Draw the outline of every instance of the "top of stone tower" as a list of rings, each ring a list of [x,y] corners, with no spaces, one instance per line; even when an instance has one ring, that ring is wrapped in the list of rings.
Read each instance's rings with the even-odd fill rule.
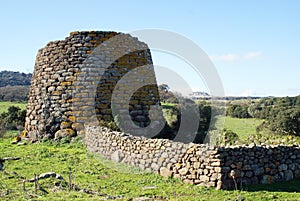
[[[97,31],[91,30],[93,31],[74,31],[70,32],[70,36],[75,35],[93,35],[97,36],[95,35],[108,34],[112,34],[114,35],[121,34],[121,32],[109,31]]]

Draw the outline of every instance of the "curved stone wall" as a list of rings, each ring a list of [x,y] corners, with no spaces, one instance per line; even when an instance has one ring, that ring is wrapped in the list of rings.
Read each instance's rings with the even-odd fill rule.
[[[29,97],[25,128],[29,137],[34,138],[38,138],[60,136],[73,136],[77,134],[84,134],[84,123],[93,119],[102,120],[113,120],[113,112],[121,113],[125,114],[129,112],[129,123],[134,122],[135,127],[131,126],[125,128],[141,128],[145,127],[151,123],[149,116],[150,106],[159,105],[159,100],[158,93],[151,55],[147,45],[141,42],[127,34],[113,32],[91,31],[84,31],[80,32],[72,32],[65,40],[61,40],[48,43],[45,47],[39,50],[36,59]],[[123,76],[136,69],[140,71],[129,80],[122,80]],[[114,103],[115,108],[114,111],[111,104],[115,96]],[[130,89],[132,94],[128,94]]]
[[[238,188],[247,185],[253,185],[261,183],[268,184],[277,182],[290,180],[296,178],[300,179],[300,148],[297,146],[275,146],[263,145],[261,146],[251,145],[224,147],[218,147],[191,143],[187,144],[172,141],[164,139],[149,139],[138,137],[123,133],[113,131],[91,124],[86,126],[85,142],[89,151],[101,155],[116,162],[120,162],[139,167],[143,169],[161,174],[163,176],[172,176],[179,178],[185,182],[193,184],[214,187],[218,189],[235,189],[234,178]]]

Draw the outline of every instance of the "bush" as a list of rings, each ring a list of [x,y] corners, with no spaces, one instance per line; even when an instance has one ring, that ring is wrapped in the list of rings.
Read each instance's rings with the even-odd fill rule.
[[[223,142],[226,146],[226,144],[232,145],[235,144],[238,140],[239,139],[237,134],[231,130],[224,129],[223,132]]]
[[[163,105],[163,113],[164,117],[166,120],[166,125],[164,128],[157,137],[159,138],[163,138],[174,139],[180,127],[182,122],[181,123],[182,120],[187,121],[191,119],[194,119],[196,115],[197,116],[196,112],[199,112],[199,126],[194,140],[192,141],[195,143],[203,143],[204,140],[207,134],[212,118],[212,110],[211,106],[204,101],[197,104],[199,111],[195,110],[195,106],[193,102],[186,101],[181,105],[176,104],[172,105],[172,104]],[[182,112],[184,112],[187,116],[187,118],[181,119],[182,117],[181,111]],[[185,125],[189,125],[189,122],[185,122]]]
[[[179,128],[180,124],[180,108],[179,108],[176,106],[168,106],[163,108],[163,115],[165,119],[168,126],[173,130],[177,130]]]
[[[0,114],[0,125],[2,129],[7,130],[18,130],[18,128],[23,128],[23,127],[25,120],[26,114],[26,110],[21,110],[19,107],[11,106],[8,108],[8,112],[3,112],[5,113]]]
[[[290,108],[282,110],[276,110],[272,113],[273,114],[268,116],[266,126],[275,133],[289,135],[300,135],[300,107],[295,107],[297,108]]]

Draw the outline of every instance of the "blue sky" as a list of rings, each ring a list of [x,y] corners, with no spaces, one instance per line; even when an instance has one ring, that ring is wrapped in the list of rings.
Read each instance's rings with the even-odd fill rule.
[[[52,40],[64,39],[73,30],[112,30],[124,32],[129,32],[139,29],[151,28],[164,29],[176,32],[187,37],[196,43],[209,55],[216,67],[222,80],[226,95],[291,96],[300,94],[300,12],[300,1],[294,0],[278,1],[274,0],[258,1],[253,0],[249,1],[218,0],[204,1],[199,0],[191,1],[162,0],[142,1],[100,1],[56,1],[17,1],[12,0],[8,1],[1,1],[0,12],[0,23],[1,27],[0,36],[0,70],[11,70],[27,72],[32,72],[36,54],[38,49],[44,47],[46,43]],[[160,65],[170,65],[180,70],[186,68],[174,59],[159,53],[153,53],[154,63]],[[191,81],[191,88],[205,90],[201,85],[197,86]]]

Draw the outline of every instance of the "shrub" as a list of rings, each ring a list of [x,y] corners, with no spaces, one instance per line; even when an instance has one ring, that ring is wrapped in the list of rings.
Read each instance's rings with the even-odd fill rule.
[[[171,129],[176,130],[179,128],[180,122],[180,109],[176,106],[168,106],[163,108],[163,115],[165,119],[167,124]]]
[[[0,114],[0,125],[2,129],[7,130],[17,130],[18,128],[22,129],[25,121],[26,114],[26,110],[21,110],[19,107],[11,106],[8,108],[8,112],[3,112],[5,113]]]
[[[223,142],[226,146],[226,144],[232,145],[236,143],[237,140],[238,142],[238,138],[239,139],[237,134],[231,130],[224,129],[223,132]]]
[[[158,137],[163,138],[174,139],[180,127],[182,122],[180,121],[188,121],[195,118],[197,116],[196,112],[199,112],[199,126],[195,137],[193,141],[195,143],[203,143],[204,140],[207,134],[208,130],[210,126],[212,114],[212,110],[211,106],[207,103],[205,102],[201,102],[197,104],[197,106],[199,110],[195,110],[195,106],[193,102],[185,101],[184,102],[184,103],[180,105],[170,105],[172,104],[163,105],[163,113],[164,117],[166,120],[166,125],[163,130],[162,130],[158,136]],[[182,115],[181,112],[183,112],[188,116],[182,119]],[[187,126],[190,122],[184,122]]]
[[[300,135],[300,107],[295,107],[297,108],[292,108],[281,110],[276,111],[273,115],[271,115],[266,119],[268,120],[267,127],[274,132],[279,134],[294,135]]]

